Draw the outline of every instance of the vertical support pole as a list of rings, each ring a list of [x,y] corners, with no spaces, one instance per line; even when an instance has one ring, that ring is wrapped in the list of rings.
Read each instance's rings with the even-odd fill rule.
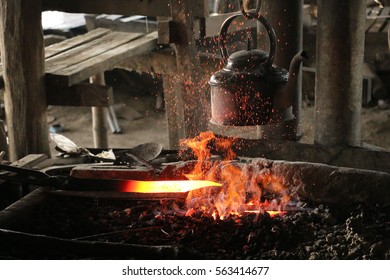
[[[173,75],[163,75],[164,93],[166,117],[168,129],[169,145],[169,149],[180,149],[179,140],[185,138],[184,119],[184,115],[183,106],[179,106],[177,105],[182,104],[180,87],[179,83],[175,81]]]
[[[361,146],[361,114],[362,94],[365,23],[366,1],[362,0],[351,1],[347,0],[318,0],[318,9],[316,62],[315,99],[315,143],[327,146]]]
[[[32,1],[28,0],[0,0],[0,35],[2,64],[5,88],[4,98],[9,141],[9,160],[15,161],[29,154],[33,154],[42,153],[50,156],[47,124],[46,105],[46,100],[44,86],[44,45],[41,21],[41,0]]]
[[[186,137],[193,137],[206,130],[210,113],[210,107],[208,105],[206,94],[204,94],[207,84],[204,84],[201,78],[198,53],[196,48],[193,27],[193,16],[190,9],[192,0],[171,0],[170,3],[172,18],[173,22],[176,24],[178,37],[177,42],[175,42],[176,58],[178,78],[181,87],[182,105],[184,112],[184,124]]]
[[[108,108],[104,107],[92,107],[91,112],[92,110],[92,119],[93,139],[95,148],[108,148],[107,122]],[[90,78],[90,82],[94,84],[101,85],[105,85],[104,73],[101,73]]]
[[[292,59],[298,52],[302,50],[303,42],[303,23],[302,19],[303,9],[303,0],[274,0],[270,1],[263,1],[262,11],[264,15],[269,21],[275,31],[277,39],[277,49],[274,64],[288,70]],[[291,140],[298,140],[301,136],[301,129],[300,124],[302,104],[302,76],[301,71],[296,78],[297,80],[296,87],[290,92],[293,102],[293,112],[295,119],[283,124],[282,131],[283,138]],[[263,39],[268,40],[268,37]]]

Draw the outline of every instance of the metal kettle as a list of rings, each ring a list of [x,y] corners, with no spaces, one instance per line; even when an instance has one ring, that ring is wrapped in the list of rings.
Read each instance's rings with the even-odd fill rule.
[[[292,111],[292,96],[290,88],[294,88],[297,81],[297,73],[299,72],[302,60],[305,55],[303,51],[294,56],[291,62],[289,71],[273,65],[276,49],[276,40],[275,31],[267,20],[260,14],[259,10],[246,12],[242,8],[242,14],[233,15],[225,20],[220,29],[219,42],[219,48],[225,65],[223,69],[213,74],[209,82],[211,89],[211,111],[212,117],[210,122],[217,125],[246,126],[261,125],[290,120],[294,118]],[[258,49],[237,51],[229,56],[226,47],[226,37],[229,26],[235,18],[243,14],[246,18],[258,20],[264,27],[269,37],[270,46],[269,53]]]

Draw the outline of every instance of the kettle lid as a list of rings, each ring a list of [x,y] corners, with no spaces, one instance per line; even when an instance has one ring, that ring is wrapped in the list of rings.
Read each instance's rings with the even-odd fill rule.
[[[245,50],[241,50],[234,53],[230,55],[228,59],[227,64],[224,68],[229,71],[244,71],[259,70],[265,67],[268,59],[268,53],[261,50],[256,49],[249,51]]]

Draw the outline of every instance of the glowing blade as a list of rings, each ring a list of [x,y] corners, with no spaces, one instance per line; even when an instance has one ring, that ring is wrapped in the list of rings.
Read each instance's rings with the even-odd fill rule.
[[[179,180],[157,181],[144,181],[128,180],[122,190],[122,192],[150,193],[181,193],[202,188],[208,187],[212,187],[221,186],[221,184],[216,182],[204,180]]]

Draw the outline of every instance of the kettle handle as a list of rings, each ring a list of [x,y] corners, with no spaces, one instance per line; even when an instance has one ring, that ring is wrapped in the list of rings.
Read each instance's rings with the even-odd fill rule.
[[[264,17],[257,11],[252,11],[244,12],[230,16],[224,21],[220,29],[219,40],[219,48],[223,59],[225,63],[226,63],[229,56],[226,47],[226,37],[228,29],[232,21],[239,16],[244,16],[249,19],[256,19],[262,23],[266,30],[268,34],[270,42],[269,56],[266,62],[266,66],[272,66],[275,57],[276,49],[276,36],[274,30],[266,18]]]

